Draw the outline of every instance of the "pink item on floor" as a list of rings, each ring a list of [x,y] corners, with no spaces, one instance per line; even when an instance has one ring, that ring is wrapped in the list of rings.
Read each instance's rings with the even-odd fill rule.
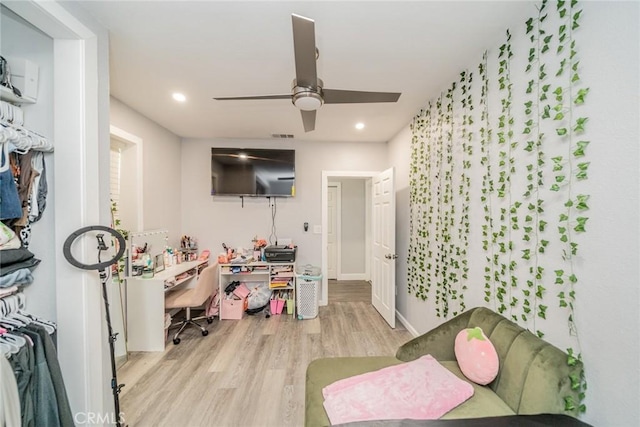
[[[332,424],[338,424],[361,421],[400,419],[437,419],[471,397],[474,392],[470,384],[460,379],[444,367],[430,355],[426,355],[416,360],[341,380],[326,386],[323,391],[325,409]]]

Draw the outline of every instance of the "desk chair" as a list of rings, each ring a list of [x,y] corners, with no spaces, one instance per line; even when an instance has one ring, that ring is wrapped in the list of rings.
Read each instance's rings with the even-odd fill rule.
[[[219,278],[218,271],[218,264],[214,263],[203,269],[199,275],[195,287],[177,290],[169,292],[165,297],[165,309],[181,308],[185,309],[185,319],[181,322],[171,325],[171,327],[180,326],[178,332],[174,335],[173,342],[176,345],[180,343],[179,335],[189,324],[200,329],[203,336],[208,335],[208,330],[194,321],[206,318],[208,323],[211,323],[212,319],[205,316],[194,318],[191,317],[191,308],[202,307],[218,288],[218,282]]]

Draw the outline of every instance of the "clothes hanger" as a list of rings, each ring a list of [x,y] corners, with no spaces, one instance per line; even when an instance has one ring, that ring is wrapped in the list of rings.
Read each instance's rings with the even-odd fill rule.
[[[19,347],[13,344],[7,343],[4,342],[0,340],[0,353],[6,356],[13,354],[15,354],[19,351]]]
[[[10,317],[2,317],[4,318],[0,318],[0,325],[1,325],[11,330],[22,327],[26,326],[27,325],[18,320],[9,318]]]
[[[23,337],[15,334],[10,333],[6,333],[0,336],[0,341],[10,346],[14,350],[13,354],[17,353],[21,348],[27,344],[27,340]]]
[[[19,346],[20,347],[26,344],[28,340],[24,337],[18,334],[11,332],[8,331],[0,336],[0,341],[7,342],[5,343],[15,344]]]
[[[53,334],[56,330],[56,325],[52,322],[47,321],[39,318],[29,313],[27,313],[22,310],[18,310],[17,312],[11,314],[10,317],[21,319],[26,322],[36,324],[43,327],[49,335]]]

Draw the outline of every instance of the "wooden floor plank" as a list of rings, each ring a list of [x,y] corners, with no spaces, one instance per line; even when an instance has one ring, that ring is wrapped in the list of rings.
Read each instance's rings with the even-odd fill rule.
[[[245,317],[238,321],[225,320],[206,325],[210,335],[204,337],[194,328],[189,328],[182,334],[182,342],[176,346],[169,342],[163,353],[133,353],[118,372],[120,382],[127,384],[121,395],[121,406],[128,426],[179,426],[183,427],[218,426],[268,427],[273,426],[301,426],[304,421],[304,392],[306,368],[311,361],[321,357],[342,356],[394,355],[398,346],[412,338],[401,324],[391,330],[371,304],[370,283],[360,281],[338,282],[330,281],[329,306],[319,307],[319,315],[314,319],[298,320],[286,315],[266,317],[263,313]]]

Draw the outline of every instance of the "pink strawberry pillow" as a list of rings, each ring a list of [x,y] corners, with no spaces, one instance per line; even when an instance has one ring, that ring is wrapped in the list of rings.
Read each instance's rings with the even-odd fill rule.
[[[454,350],[458,364],[463,374],[470,380],[481,385],[485,385],[493,381],[497,375],[499,368],[499,359],[496,351],[493,345],[480,327],[465,329],[460,331],[456,337]]]

